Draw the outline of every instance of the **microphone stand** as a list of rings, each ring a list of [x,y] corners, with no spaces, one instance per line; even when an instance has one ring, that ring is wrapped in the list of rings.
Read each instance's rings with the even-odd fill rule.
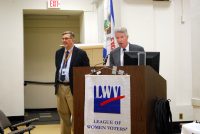
[[[106,68],[112,71],[112,74],[117,75],[115,74],[122,75],[126,75],[126,73],[122,70],[117,70],[117,67],[115,66],[111,67],[109,66],[105,66],[107,62],[108,56],[111,54],[108,54],[103,60],[103,62],[95,64],[95,66],[91,69],[91,73],[88,75],[97,75],[101,74],[101,70],[106,69]],[[103,67],[99,68],[101,69],[96,70],[95,67],[98,65],[100,65],[103,64]]]
[[[97,75],[101,74],[101,70],[106,69],[106,68],[112,70],[114,70],[110,67],[106,66],[104,66],[97,70],[96,70],[94,65],[93,69],[92,69],[90,74],[88,75]],[[101,62],[101,64],[102,64],[102,63]]]
[[[110,54],[108,54],[103,60],[103,65],[106,65],[108,58]]]
[[[101,70],[96,70],[95,67],[98,65],[104,64],[102,65],[105,66],[107,62],[108,57],[110,54],[108,54],[108,55],[107,54],[105,58],[103,58],[103,62],[95,64],[92,70],[91,71],[90,76],[91,74],[95,74],[98,73],[96,72]],[[103,68],[104,68],[104,67],[103,66]]]

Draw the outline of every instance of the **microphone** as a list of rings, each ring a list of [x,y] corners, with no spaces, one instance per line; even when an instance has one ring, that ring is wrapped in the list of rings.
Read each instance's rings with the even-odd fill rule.
[[[96,70],[96,66],[101,65],[103,64],[104,66],[104,59],[103,62],[95,64],[92,68],[91,71],[91,73],[89,74],[96,75],[98,74],[98,70]]]
[[[103,65],[101,64],[106,65],[108,58],[110,54],[108,54],[108,56],[107,54],[105,58],[103,58],[103,62],[95,64],[91,70],[91,73],[89,73],[93,75],[97,75],[101,74],[101,71],[100,70],[104,68],[104,67],[98,70],[97,71],[95,67],[99,65]]]
[[[101,65],[103,64],[104,66],[104,61],[100,63],[95,64],[92,68],[91,71],[90,75],[91,73],[93,75],[97,75],[101,74],[101,71],[97,70],[96,71],[96,66]]]
[[[106,56],[103,60],[103,65],[106,65],[108,58],[110,54],[106,55]]]

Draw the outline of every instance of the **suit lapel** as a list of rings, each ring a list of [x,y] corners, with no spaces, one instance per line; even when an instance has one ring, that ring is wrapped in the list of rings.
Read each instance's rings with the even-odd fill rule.
[[[62,48],[59,54],[58,61],[58,65],[61,66],[62,61],[65,49],[64,47],[63,50]],[[60,68],[60,67],[59,66],[59,68]]]
[[[72,55],[71,59],[70,68],[72,68],[74,64],[74,62],[76,58],[78,53],[77,52],[78,49],[74,46]]]
[[[129,43],[129,51],[134,51],[134,46],[133,45]]]
[[[120,52],[120,47],[118,47],[116,51],[115,55],[112,56],[116,57],[116,61],[115,61],[117,66],[120,66],[121,65],[120,60],[121,50]]]

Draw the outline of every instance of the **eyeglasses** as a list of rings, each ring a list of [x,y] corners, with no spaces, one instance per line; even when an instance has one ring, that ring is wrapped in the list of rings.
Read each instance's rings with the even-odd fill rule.
[[[62,38],[62,40],[68,40],[73,38],[64,37],[66,38]]]

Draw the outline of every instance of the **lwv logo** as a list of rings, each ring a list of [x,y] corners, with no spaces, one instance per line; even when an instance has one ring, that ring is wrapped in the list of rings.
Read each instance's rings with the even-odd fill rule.
[[[99,86],[98,89],[95,85],[94,88],[96,91],[96,98],[110,98],[111,94],[112,91],[114,95],[114,97],[117,97],[117,95],[120,89],[120,86],[114,86],[116,87],[110,86]],[[100,93],[101,91],[101,95]]]
[[[121,96],[121,86],[116,86],[118,85],[114,86],[108,85],[109,86],[103,85],[98,85],[100,86],[94,85],[94,112],[105,113],[115,113],[120,114],[120,99],[124,98],[126,96]]]

